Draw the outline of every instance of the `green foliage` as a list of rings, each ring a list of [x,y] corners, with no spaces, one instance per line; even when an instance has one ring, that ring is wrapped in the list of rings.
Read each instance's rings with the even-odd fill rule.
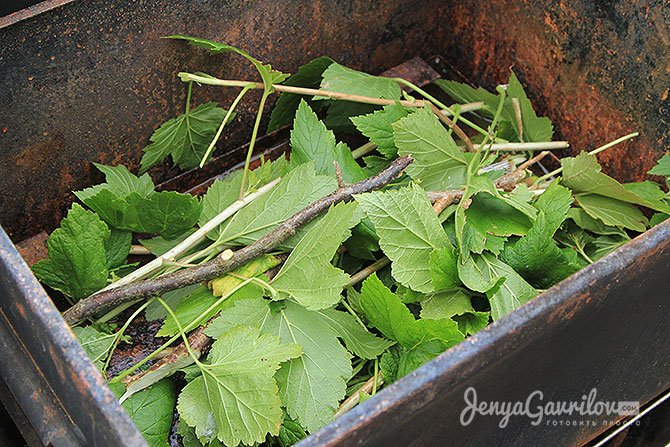
[[[275,377],[279,385],[281,401],[286,408],[290,417],[297,421],[312,433],[331,421],[340,401],[345,396],[346,382],[351,376],[352,371],[350,356],[338,340],[338,335],[319,312],[311,311],[289,301],[285,301],[278,311],[273,313],[265,300],[241,300],[231,309],[224,311],[206,330],[207,335],[217,337],[222,331],[235,324],[243,324],[259,327],[261,332],[280,336],[282,343],[294,343],[303,347],[303,355],[284,364],[277,373]]]
[[[75,302],[93,293],[106,286],[108,275],[108,263],[106,247],[106,241],[111,237],[111,232],[105,223],[100,220],[98,216],[75,203],[68,213],[67,217],[62,220],[60,228],[56,229],[47,240],[49,259],[41,260],[33,265],[32,269],[38,279],[53,289],[61,291]]]
[[[341,242],[349,236],[352,224],[351,219],[357,205],[353,203],[341,203],[330,208],[326,216],[318,221],[316,225],[300,240],[285,262],[281,269],[273,279],[271,285],[277,290],[293,298],[299,303],[311,310],[328,308],[340,301],[342,288],[349,282],[349,276],[341,270],[334,267],[330,262]],[[323,236],[328,233],[328,237]]]
[[[409,115],[408,110],[397,104],[385,106],[382,110],[376,111],[370,114],[357,116],[350,118],[352,122],[359,131],[377,145],[377,150],[387,158],[391,158],[397,155],[398,149],[395,144],[394,131],[392,124]]]
[[[421,303],[420,318],[437,319],[451,318],[456,315],[461,315],[470,312],[474,312],[470,299],[461,289],[434,292],[428,295]]]
[[[331,63],[322,74],[322,80],[320,88],[324,90],[349,94],[389,99],[401,99],[401,90],[398,84],[394,79],[375,76],[348,68],[336,63]]]
[[[451,136],[439,121],[430,108],[425,107],[392,124],[394,140],[400,156],[411,154],[415,160],[406,170],[407,174],[420,183],[425,190],[441,190],[461,188],[466,182],[467,165],[471,158],[471,154],[466,154],[460,150]]]
[[[223,223],[218,238],[223,241],[241,245],[249,244],[264,236],[285,220],[293,215],[311,203],[333,192],[337,187],[337,182],[333,176],[316,175],[314,164],[310,162],[297,166],[285,175],[277,186],[268,193],[243,208],[230,219]]]
[[[95,366],[102,372],[104,365],[104,361],[106,358],[115,341],[115,335],[101,332],[90,326],[84,327],[76,327],[72,328],[78,340],[89,356]]]
[[[332,59],[325,57],[321,57],[311,61],[307,64],[300,67],[296,73],[288,78],[283,85],[317,89],[319,88],[324,70],[333,63]],[[291,93],[283,92],[276,102],[271,114],[270,120],[267,131],[271,132],[291,123],[292,123],[297,109],[301,99],[312,102],[310,98],[305,96]]]
[[[282,362],[301,356],[300,345],[281,342],[279,337],[268,334],[261,334],[258,329],[244,326],[236,326],[219,335],[208,356],[208,363],[202,367],[204,373],[187,384],[179,395],[178,406],[180,417],[188,424],[195,427],[197,436],[207,441],[216,437],[226,445],[235,446],[241,442],[248,445],[257,442],[262,442],[268,433],[278,436],[282,417],[281,403],[278,393],[278,388],[273,376]]]
[[[153,134],[150,139],[151,143],[143,149],[144,154],[141,160],[141,171],[145,172],[150,168],[171,156],[174,165],[182,169],[190,169],[195,167],[199,164],[227,111],[218,107],[216,102],[208,102],[189,110],[175,118],[169,120],[161,125]]]
[[[198,199],[188,194],[182,194],[172,191],[154,192],[154,186],[147,174],[139,178],[129,173],[124,166],[108,167],[95,164],[98,168],[106,174],[106,182],[74,193],[81,201],[94,211],[110,226],[117,229],[135,232],[152,233],[158,233],[168,239],[179,236],[194,225],[201,213],[201,205]]]
[[[657,164],[649,171],[649,174],[656,175],[666,176],[666,177],[670,176],[670,155],[666,154],[662,158],[658,160]]]
[[[414,184],[409,187],[383,192],[375,192],[358,195],[356,199],[373,223],[380,238],[380,247],[392,262],[392,275],[400,283],[417,291],[429,292],[434,290],[429,265],[430,255],[434,250],[450,247],[451,245],[424,192],[419,186]]]
[[[306,437],[308,436],[305,430],[302,426],[285,415],[282,424],[278,437],[278,441],[281,447],[290,447]]]
[[[156,383],[147,389],[135,394],[121,404],[144,437],[150,447],[163,447],[168,445],[168,438],[171,429],[176,398],[176,392],[174,384],[166,379]],[[123,384],[113,384],[109,386],[119,398],[123,393]]]
[[[361,306],[368,320],[375,327],[386,337],[397,342],[407,348],[411,348],[422,343],[434,340],[440,341],[443,346],[442,351],[448,347],[455,344],[464,338],[458,330],[457,325],[452,319],[424,319],[416,320],[409,310],[396,295],[391,292],[378,278],[375,273],[364,281],[361,291]]]
[[[338,163],[345,183],[353,184],[367,177],[364,171],[354,160],[350,150],[344,143],[336,143],[334,134],[321,122],[305,101],[301,100],[296,113],[293,129],[291,133],[291,144],[292,148],[291,163],[294,166],[313,161],[318,175],[335,175],[336,171],[334,161]]]

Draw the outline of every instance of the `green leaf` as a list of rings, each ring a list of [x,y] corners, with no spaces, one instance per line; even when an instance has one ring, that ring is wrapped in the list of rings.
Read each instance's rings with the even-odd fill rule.
[[[498,236],[522,235],[526,234],[532,224],[530,218],[501,199],[485,192],[470,197],[472,201],[465,212],[466,220],[466,224],[472,227],[480,233],[484,235],[492,234]]]
[[[398,364],[397,377],[400,378],[408,374],[434,358],[446,350],[444,346],[439,340],[429,340],[405,349],[401,355]]]
[[[340,100],[334,101],[316,101],[316,103],[324,103],[328,105],[325,121],[327,128],[331,129],[338,133],[344,134],[349,133],[356,133],[356,129],[351,120],[354,117],[371,113],[381,109],[381,106],[364,103]],[[318,96],[313,99],[319,99]]]
[[[507,98],[506,102],[514,98],[518,98],[521,111],[523,130],[523,136],[522,140],[528,142],[540,142],[551,141],[553,134],[553,126],[549,118],[536,116],[531,103],[528,99],[521,84],[513,71],[511,71],[509,82],[507,89]],[[518,136],[520,133],[517,120],[509,115],[508,119],[512,124]]]
[[[390,384],[396,381],[398,377],[398,364],[404,348],[398,345],[394,345],[387,350],[382,356],[379,365],[385,384]]]
[[[605,225],[601,220],[591,217],[583,208],[570,208],[567,213],[567,218],[571,219],[581,228],[600,235],[621,235],[626,236],[626,232],[623,228]]]
[[[662,158],[658,160],[657,165],[654,166],[648,173],[653,175],[670,176],[670,155],[666,154]]]
[[[489,284],[494,281],[493,287],[485,290],[476,290],[468,281],[463,281],[465,285],[473,290],[486,292],[491,306],[491,317],[496,320],[510,312],[537,295],[537,291],[531,286],[517,273],[508,265],[494,256],[488,253],[484,253],[481,255],[474,255],[470,258],[476,265],[482,276],[483,281]]]
[[[185,327],[194,321],[204,316],[203,321],[204,322],[216,315],[219,312],[232,307],[236,301],[255,298],[263,296],[263,289],[259,286],[253,283],[249,283],[231,295],[219,305],[207,313],[204,312],[217,302],[220,297],[215,297],[210,290],[203,286],[200,287],[181,299],[175,308],[174,312],[182,328]],[[157,334],[160,337],[177,335],[179,331],[177,324],[172,317],[167,317],[161,328]]]
[[[650,222],[650,227],[653,227],[663,222],[668,219],[670,215],[663,213],[656,213],[651,217]]]
[[[108,264],[105,245],[111,233],[108,227],[95,213],[86,210],[75,202],[68,213],[67,217],[62,220],[60,228],[56,229],[47,240],[49,259],[42,260],[33,265],[32,269],[38,279],[54,289],[58,290],[71,297],[76,301],[88,296],[106,286],[108,274]]]
[[[122,407],[126,410],[134,424],[142,434],[150,447],[167,447],[173,420],[173,416],[176,399],[176,393],[174,383],[168,380],[161,380],[145,390],[138,392],[122,403]],[[119,383],[109,385],[118,398],[124,393],[124,385]]]
[[[552,238],[556,228],[548,222],[543,210],[541,211],[535,223],[526,236],[521,238],[511,246],[506,247],[500,259],[511,267],[533,286],[542,289],[547,289],[580,269],[579,265],[574,264],[556,244]]]
[[[467,165],[471,157],[460,150],[451,136],[439,121],[430,108],[425,107],[392,124],[395,142],[400,156],[411,155],[415,160],[406,170],[407,174],[420,183],[425,190],[441,190],[461,188],[466,182]]]
[[[456,315],[459,315],[474,311],[471,304],[470,299],[461,289],[455,290],[439,291],[428,295],[426,299],[421,302],[421,307],[420,318],[437,319],[451,318]]]
[[[346,240],[344,245],[351,256],[361,259],[374,260],[376,259],[374,253],[380,250],[379,242],[379,238],[374,230],[374,226],[368,218],[363,218],[361,222],[352,229],[352,236]]]
[[[164,237],[158,236],[148,239],[140,239],[138,242],[147,249],[156,257],[160,256],[164,254],[186,239],[189,236],[197,230],[193,228],[172,239],[165,239]],[[198,244],[194,248],[205,248]]]
[[[307,64],[299,67],[297,73],[289,77],[283,85],[318,89],[321,81],[323,72],[334,61],[327,57],[321,57],[311,61]],[[271,132],[292,123],[301,98],[309,101],[309,97],[292,93],[282,92],[273,109],[270,118],[267,131]]]
[[[330,208],[327,214],[301,239],[271,283],[274,288],[289,295],[309,309],[315,310],[327,308],[340,301],[342,288],[349,282],[349,276],[341,270],[334,267],[330,262],[344,239],[348,238],[352,225],[352,217],[357,205],[353,203],[340,203]]]
[[[278,441],[281,447],[290,447],[308,436],[304,428],[294,421],[285,415],[278,437]]]
[[[488,253],[470,256],[463,262],[459,262],[459,276],[467,288],[477,292],[486,293],[491,304],[492,312],[496,319],[512,310],[536,295],[536,291],[528,284],[510,267]],[[510,278],[510,282],[502,290],[500,286]]]
[[[198,166],[227,111],[218,107],[214,101],[200,105],[177,117],[169,120],[161,125],[152,135],[150,139],[151,143],[143,149],[144,154],[141,160],[141,172],[145,172],[153,166],[163,161],[169,154],[172,158],[173,164],[181,169],[190,169]]]
[[[461,83],[455,81],[439,79],[433,82],[455,100],[461,103],[466,103],[483,102],[489,107],[488,112],[491,116],[495,111],[499,102],[499,96],[480,87],[476,89],[467,84]]]
[[[337,183],[334,177],[316,175],[313,163],[305,163],[293,169],[284,176],[278,185],[269,192],[246,206],[223,224],[225,229],[221,235],[221,241],[243,245],[247,245],[254,242],[268,233],[284,221],[311,203],[333,192],[337,187]]]
[[[578,198],[587,194],[603,196],[621,201],[644,206],[662,212],[670,212],[670,205],[660,200],[649,200],[640,196],[635,192],[641,192],[646,195],[654,194],[654,190],[650,191],[649,184],[640,185],[627,188],[614,179],[601,172],[601,167],[598,163],[595,155],[582,152],[578,156],[562,159],[561,163],[564,169],[562,183],[572,189],[575,193],[579,193]]]
[[[658,184],[650,181],[644,181],[640,182],[636,182],[623,184],[623,186],[627,191],[631,192],[645,200],[649,202],[656,202],[661,200],[667,195],[662,190]]]
[[[430,255],[429,267],[433,285],[436,290],[445,289],[450,289],[462,285],[458,275],[457,256],[451,246],[433,251]]]
[[[207,190],[201,199],[202,209],[198,222],[201,227],[212,219],[239,199],[239,192],[241,187],[243,175],[243,170],[237,170],[232,173],[223,180],[216,179]],[[222,231],[224,226],[220,225],[215,229],[206,234],[209,239],[216,240]]]
[[[72,329],[80,343],[89,356],[95,366],[102,372],[106,355],[114,343],[115,335],[101,332],[90,326],[81,327],[77,326]]]
[[[259,277],[268,270],[280,264],[280,260],[274,256],[266,254],[257,258],[238,268],[231,274],[227,273],[219,277],[212,280],[208,283],[208,287],[212,290],[214,296],[219,297],[224,295],[243,283],[243,278]]]
[[[458,330],[456,323],[450,319],[442,319],[432,320],[428,319],[416,320],[407,307],[380,281],[375,273],[363,282],[361,293],[361,306],[368,320],[375,327],[386,337],[396,341],[403,346],[409,348],[428,341],[437,340],[443,345],[442,351],[462,340],[463,336]]]
[[[286,406],[288,414],[308,430],[314,432],[331,421],[340,401],[345,397],[346,381],[350,379],[352,372],[350,356],[338,340],[337,335],[319,312],[310,311],[297,304],[286,301],[277,313],[272,313],[264,299],[238,301],[234,308],[222,312],[221,316],[212,322],[204,333],[214,338],[222,331],[234,324],[258,325],[262,332],[280,336],[283,343],[295,343],[303,347],[303,355],[284,364],[275,376],[280,388],[281,401]]]
[[[350,150],[344,143],[335,144],[335,136],[318,118],[305,101],[301,99],[295,118],[293,129],[291,133],[291,144],[292,148],[291,159],[291,164],[295,166],[314,160],[317,175],[333,175],[337,172],[333,161],[338,162],[345,183],[350,184],[355,183],[367,177],[366,173],[354,160]]]
[[[551,229],[553,229],[552,234],[559,228],[567,216],[574,199],[570,190],[558,184],[558,182],[553,182],[542,194],[538,196],[533,205],[540,211],[544,211],[546,222]]]
[[[400,283],[417,291],[430,292],[434,290],[429,265],[430,255],[434,250],[452,247],[425,193],[419,186],[412,184],[412,186],[394,190],[361,194],[355,197],[374,224],[380,239],[380,247],[392,262],[392,276]]]
[[[602,220],[606,225],[615,226],[621,226],[635,231],[642,232],[646,231],[648,221],[641,211],[636,208],[632,205],[620,200],[595,194],[577,195],[577,201],[590,216]]]
[[[153,185],[146,175],[138,178],[122,170],[116,170],[116,174],[124,174],[128,184],[123,189],[110,173],[107,174],[108,183],[94,186],[74,193],[77,197],[98,214],[106,223],[117,229],[135,232],[158,233],[169,239],[177,236],[193,226],[201,213],[201,206],[197,198],[187,194],[182,194],[172,191],[153,192]],[[127,186],[133,182],[134,186]]]
[[[489,322],[490,312],[468,312],[461,315],[457,315],[452,317],[458,324],[459,330],[465,335],[470,335],[474,334],[487,326]]]
[[[300,345],[281,343],[279,337],[267,334],[261,334],[258,329],[239,325],[222,334],[213,344],[202,375],[188,383],[180,394],[177,407],[181,418],[190,425],[195,427],[198,437],[208,439],[216,437],[226,445],[236,446],[241,442],[248,445],[257,442],[262,442],[267,434],[278,435],[282,418],[281,402],[278,395],[278,387],[273,377],[281,362],[301,356]]]
[[[409,113],[405,108],[398,104],[386,105],[382,110],[376,111],[370,114],[352,117],[351,120],[357,129],[372,142],[376,144],[379,152],[383,154],[386,158],[391,158],[396,156],[398,151],[395,142],[392,124],[403,118],[407,117]]]
[[[359,357],[367,359],[375,359],[394,343],[376,336],[370,332],[363,326],[350,314],[332,309],[325,309],[317,312],[322,316],[323,320],[344,342],[347,348],[354,354]]]
[[[104,173],[106,178],[106,182],[73,193],[82,201],[95,195],[103,189],[107,189],[116,196],[126,196],[132,193],[136,193],[146,198],[154,192],[154,185],[148,174],[138,177],[130,173],[126,167],[122,165],[116,166],[109,166],[93,163],[97,169]]]
[[[105,249],[108,268],[111,269],[118,267],[124,264],[130,252],[132,244],[132,234],[129,232],[113,229],[110,234],[110,236],[105,242]]]
[[[163,301],[174,311],[182,298],[189,295],[199,288],[200,284],[194,284],[183,288],[170,291],[163,294],[162,297]],[[145,311],[145,316],[148,321],[161,320],[166,319],[170,314],[161,303],[156,300],[150,302]]]
[[[333,61],[323,73],[323,78],[320,88],[324,90],[364,96],[389,99],[401,99],[401,90],[398,84],[394,79],[375,76],[348,68]]]

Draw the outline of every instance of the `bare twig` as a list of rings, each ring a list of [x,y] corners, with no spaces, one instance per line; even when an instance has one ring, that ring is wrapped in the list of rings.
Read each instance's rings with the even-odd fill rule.
[[[262,238],[251,244],[234,252],[230,259],[225,259],[220,255],[208,262],[198,266],[175,272],[159,277],[96,293],[80,301],[62,315],[70,326],[97,313],[126,302],[158,295],[166,292],[211,279],[233,270],[262,255],[278,247],[282,242],[295,233],[296,229],[314,218],[334,204],[351,199],[353,195],[377,189],[396,179],[414,159],[407,155],[394,160],[380,173],[355,184],[338,189],[329,195],[313,203],[282,223],[274,230]]]
[[[522,142],[523,140],[523,124],[521,111],[519,99],[517,98],[511,98],[511,101],[514,109],[518,127],[519,127],[519,138]]]
[[[131,245],[130,255],[150,255],[152,254],[150,250],[145,247],[141,245]]]
[[[275,91],[304,95],[325,97],[334,99],[379,105],[386,105],[399,104],[405,107],[425,107],[426,101],[419,99],[413,101],[389,99],[377,98],[331,91],[299,87],[290,86],[279,84],[273,84],[272,86]],[[194,81],[200,84],[235,87],[243,87],[264,89],[264,84],[259,82],[240,80],[226,80],[202,76],[190,73],[181,72],[177,75],[185,82]],[[469,103],[460,105],[462,111],[469,111],[481,109],[483,103],[477,102],[475,103]],[[453,114],[450,110],[439,111],[439,115],[448,114]]]
[[[539,154],[523,163],[514,171],[501,177],[495,181],[495,186],[506,191],[510,191],[514,189],[519,182],[525,177],[525,169],[532,165],[536,163],[550,153],[548,151],[544,151]]]
[[[430,105],[433,111],[437,116],[439,120],[452,129],[464,143],[468,151],[473,153],[478,151],[476,150],[466,133],[450,119],[444,114],[433,104],[429,102]]]
[[[372,391],[375,381],[375,375],[367,381],[350,396],[343,402],[335,413],[334,417],[337,418],[353,408],[359,403],[360,393],[362,391],[368,394]],[[383,384],[383,377],[381,371],[377,376],[377,386]]]
[[[339,164],[336,160],[332,160],[335,167],[338,186],[341,188],[345,187],[346,185],[343,179],[341,170]]]
[[[485,144],[483,148],[493,151],[527,151],[550,150],[568,148],[570,144],[566,141],[553,141],[549,142],[537,142],[515,143],[503,143]],[[474,144],[475,149],[479,149],[482,144]]]
[[[352,286],[362,281],[375,272],[390,264],[391,261],[385,256],[384,257],[376,261],[372,264],[364,268],[353,275],[347,285]]]

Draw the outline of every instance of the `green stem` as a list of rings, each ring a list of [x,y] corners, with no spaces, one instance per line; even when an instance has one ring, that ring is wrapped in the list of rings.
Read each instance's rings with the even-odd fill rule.
[[[376,357],[374,361],[374,373],[373,386],[371,394],[373,396],[375,395],[377,391],[378,381],[379,370],[378,357]]]
[[[368,330],[366,326],[354,310],[344,298],[341,302],[345,308],[358,322],[366,331]]]
[[[169,305],[167,305],[163,299],[159,297],[156,298],[162,306],[163,306],[173,319],[177,327],[179,334],[183,339],[183,342],[186,348],[189,355],[200,368],[202,364],[200,363],[198,358],[192,350],[189,343],[188,338],[185,333],[179,320]]]
[[[186,102],[185,109],[185,114],[188,114],[190,110],[190,103],[191,99],[192,87],[193,81],[190,81],[188,86]]]
[[[141,312],[145,310],[148,305],[154,300],[152,299],[146,302],[141,306],[127,319],[125,323],[120,330],[116,332],[114,341],[112,343],[109,350],[109,354],[102,370],[103,376],[107,369],[113,353],[118,345],[123,334],[128,327],[131,323]]]
[[[634,132],[619,138],[611,142],[597,148],[589,152],[589,154],[594,155],[612,147],[620,143],[632,138],[639,136],[639,132]],[[541,182],[562,172],[564,167],[560,167],[555,170],[538,178],[533,184],[537,184]]]
[[[200,163],[199,167],[202,168],[205,162],[209,156],[212,151],[222,132],[222,131],[230,118],[234,110],[239,102],[243,97],[252,87],[246,85],[241,91],[231,105],[218,129],[216,134],[210,143]]]
[[[252,136],[245,163],[242,181],[240,191],[239,198],[242,199],[244,195],[249,166],[256,140],[256,138],[260,125],[261,118],[265,103],[267,98],[271,92],[267,90],[265,90],[262,96],[257,114],[256,119],[252,133]]]
[[[455,114],[453,110],[449,107],[426,92],[422,89],[410,82],[402,78],[394,78],[396,81],[409,87],[440,108],[446,110],[453,115]],[[459,119],[464,123],[470,127],[483,135],[487,135],[487,131],[474,123],[462,117]]]
[[[232,289],[209,307],[197,318],[185,327],[184,332],[187,332],[203,323],[210,313],[223,303],[226,299],[246,285],[251,282],[251,279],[242,282]],[[171,338],[141,361],[110,381],[112,383],[116,383],[118,382],[142,366],[156,355],[168,347],[178,339],[179,335],[171,337]]]

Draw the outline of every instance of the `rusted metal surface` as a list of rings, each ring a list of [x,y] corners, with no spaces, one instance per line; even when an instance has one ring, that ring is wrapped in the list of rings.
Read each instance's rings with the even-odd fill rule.
[[[146,443],[107,386],[104,380],[74,336],[5,233],[0,226],[0,345],[0,373],[45,445],[51,443],[55,446],[100,445],[146,446]]]
[[[48,256],[48,249],[46,243],[48,236],[46,232],[43,231],[35,235],[16,244],[16,247],[22,257],[28,265],[32,265],[42,259],[46,259]]]
[[[175,75],[180,71],[204,71],[214,75],[240,79],[256,78],[252,67],[239,56],[231,54],[208,56],[204,50],[189,47],[184,43],[159,38],[171,34],[191,34],[236,45],[285,72],[295,72],[298,66],[324,54],[355,68],[377,73],[427,51],[437,40],[439,0],[373,2],[272,2],[218,1],[190,4],[188,8],[176,0],[148,1],[95,0],[90,2],[72,1],[0,28],[0,76],[5,87],[0,92],[0,169],[7,174],[0,177],[0,221],[15,242],[37,233],[36,229],[53,230],[74,198],[70,192],[91,185],[98,174],[89,161],[111,164],[122,163],[135,170],[155,127],[183,112],[186,87]],[[239,128],[251,127],[260,92],[251,92],[240,105],[235,122],[225,131],[219,146],[228,149],[241,146],[250,136]],[[213,100],[227,107],[239,91],[196,86],[192,104]],[[175,176],[177,172],[166,164],[149,171],[157,184]]]
[[[512,415],[506,428],[498,428],[500,416],[475,416],[467,427],[460,423],[461,412],[467,407],[463,395],[468,387],[475,387],[478,401],[523,402],[536,390],[543,393],[542,401],[535,399],[534,404],[544,404],[550,401],[580,402],[595,387],[597,395],[596,400],[605,402],[638,401],[642,404],[656,396],[659,391],[670,388],[670,326],[666,323],[670,304],[667,298],[667,280],[670,261],[670,223],[666,222],[552,288],[379,393],[301,443],[300,447],[365,445],[369,447],[394,445],[413,446],[440,445],[477,446],[485,445],[508,446],[535,445],[552,446],[581,445],[609,427],[603,421],[617,421],[619,416],[591,416],[547,417],[535,428],[528,417]],[[566,421],[593,421],[594,425],[564,425]]]
[[[572,153],[591,149],[634,131],[641,131],[641,137],[600,154],[606,170],[624,181],[640,180],[647,177],[646,173],[670,146],[670,3],[666,0],[642,2],[619,1],[603,2],[567,2],[556,0],[544,2],[508,1],[495,0],[490,2],[464,1],[445,2],[438,33],[445,41],[440,53],[474,83],[491,88],[507,81],[510,67],[515,71],[540,112],[550,117],[560,138],[570,141]]]

